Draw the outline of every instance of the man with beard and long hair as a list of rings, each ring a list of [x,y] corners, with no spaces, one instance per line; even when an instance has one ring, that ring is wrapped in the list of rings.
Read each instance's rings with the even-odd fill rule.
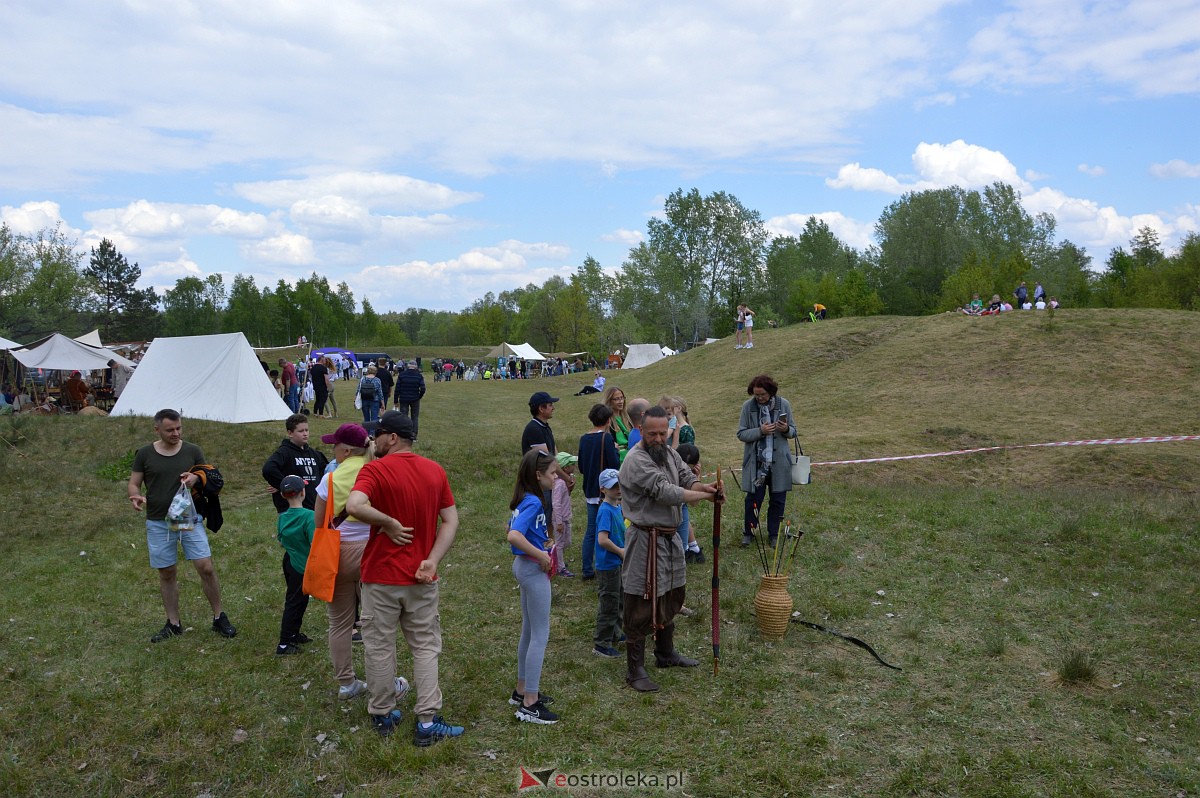
[[[686,575],[684,550],[676,531],[680,523],[681,507],[684,503],[706,500],[723,503],[724,497],[715,484],[703,484],[692,470],[668,444],[668,415],[662,407],[654,406],[647,410],[643,421],[641,442],[630,449],[620,469],[620,485],[625,519],[629,522],[626,540],[626,555],[622,566],[623,624],[627,638],[627,684],[639,692],[655,692],[660,687],[650,679],[645,669],[645,639],[649,634],[655,637],[655,661],[657,667],[695,667],[699,662],[682,656],[673,646],[674,618],[684,604]]]

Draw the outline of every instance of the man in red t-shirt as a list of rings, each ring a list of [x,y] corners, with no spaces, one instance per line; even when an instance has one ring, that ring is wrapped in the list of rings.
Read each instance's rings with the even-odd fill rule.
[[[438,713],[443,703],[438,680],[438,657],[442,648],[438,604],[437,566],[454,542],[459,517],[445,471],[441,466],[410,451],[414,434],[411,418],[397,411],[387,411],[377,423],[375,438],[377,458],[361,469],[345,506],[351,516],[371,525],[371,534],[361,560],[362,600],[362,632],[367,683],[371,693],[369,708],[375,729],[388,737],[401,721],[401,712],[395,708],[396,634],[401,629],[413,653],[417,725],[413,736],[418,746],[429,746],[445,738],[461,736],[464,727],[447,724]]]
[[[299,412],[300,404],[299,400],[300,388],[295,365],[283,358],[279,358],[278,364],[281,368],[280,379],[285,391],[285,399],[293,414]]]

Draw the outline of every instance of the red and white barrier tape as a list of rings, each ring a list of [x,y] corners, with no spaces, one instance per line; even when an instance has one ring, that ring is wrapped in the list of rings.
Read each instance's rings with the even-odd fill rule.
[[[1153,443],[1200,440],[1200,435],[1178,435],[1172,436],[1137,437],[1096,439],[1027,444],[1004,445],[931,453],[897,456],[817,462],[810,464],[814,466],[823,466],[870,463],[943,457],[1012,449],[1079,446],[1132,444]]]

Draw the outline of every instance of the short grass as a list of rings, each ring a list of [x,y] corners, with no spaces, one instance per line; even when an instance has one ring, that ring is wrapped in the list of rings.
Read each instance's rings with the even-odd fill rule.
[[[185,419],[185,437],[200,444],[226,475],[226,528],[212,537],[225,603],[241,634],[230,642],[211,634],[194,572],[182,578],[185,637],[155,647],[146,640],[163,619],[141,525],[114,476],[130,450],[151,438],[148,419],[0,419],[0,560],[6,567],[0,621],[0,795],[499,795],[516,793],[520,766],[567,772],[686,772],[688,795],[1174,796],[1199,794],[1197,539],[1200,446],[1194,443],[1065,450],[1032,450],[891,465],[815,468],[815,484],[791,495],[788,512],[805,530],[790,590],[802,616],[863,638],[905,671],[885,671],[861,650],[796,625],[781,643],[762,642],[754,627],[755,557],[735,545],[742,512],[732,500],[723,512],[720,675],[711,675],[709,567],[689,567],[689,602],[698,615],[680,622],[680,649],[705,661],[700,669],[656,672],[664,691],[647,697],[622,688],[623,664],[589,654],[596,600],[588,582],[558,581],[544,685],[561,703],[563,722],[549,729],[516,723],[508,709],[520,612],[502,534],[530,383],[432,383],[422,413],[420,451],[447,466],[463,518],[459,540],[444,564],[442,681],[448,718],[468,726],[464,739],[426,750],[374,736],[361,701],[338,703],[322,636],[326,623],[320,602],[311,605],[305,630],[317,640],[304,656],[278,661],[272,655],[283,595],[273,512],[257,470],[282,434],[281,424],[232,426]],[[632,395],[682,394],[687,398],[708,468],[741,462],[733,432],[748,377],[765,370],[780,380],[814,460],[1086,437],[1197,432],[1198,324],[1194,313],[1059,312],[1051,334],[1032,317],[847,320],[759,333],[754,350],[734,353],[726,341],[614,379]],[[538,381],[562,398],[554,424],[563,449],[587,428],[579,377]],[[696,524],[708,554],[711,513],[701,507]],[[583,503],[577,496],[576,539],[582,536]]]

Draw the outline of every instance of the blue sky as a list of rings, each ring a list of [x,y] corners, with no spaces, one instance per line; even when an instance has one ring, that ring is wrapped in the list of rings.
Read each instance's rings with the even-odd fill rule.
[[[1059,235],[1087,248],[1097,266],[1145,224],[1155,228],[1168,249],[1200,225],[1200,5],[1192,0],[1150,2],[858,0],[842,2],[523,2],[463,0],[423,3],[299,0],[124,2],[9,3],[0,33],[0,220],[22,233],[60,224],[85,251],[106,237],[143,269],[143,284],[166,289],[182,276],[252,274],[260,286],[320,273],[384,311],[417,306],[458,311],[482,295],[573,272],[589,253],[614,271],[673,189],[726,190],[760,213],[774,235],[796,232],[815,214],[852,246],[867,247],[880,211],[907,191],[957,184],[974,189],[1002,179],[1021,190],[1027,209],[1056,216]]]

